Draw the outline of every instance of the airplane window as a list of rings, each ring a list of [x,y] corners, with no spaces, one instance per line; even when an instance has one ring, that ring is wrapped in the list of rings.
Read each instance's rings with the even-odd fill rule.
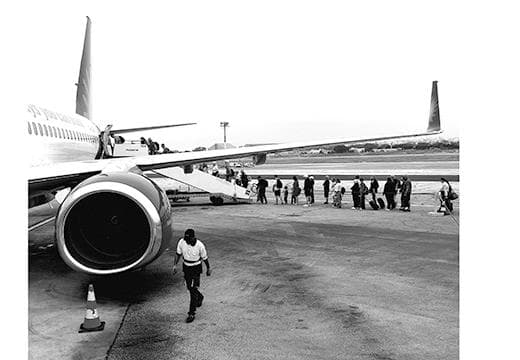
[[[43,134],[43,130],[41,125],[42,124],[38,123],[39,133],[41,136],[45,135]]]
[[[36,136],[37,134],[38,136],[38,131],[35,123],[33,121],[32,123],[33,130]]]
[[[31,134],[32,134],[31,126],[29,122],[28,124],[28,133]]]
[[[47,127],[44,123],[43,127],[45,132],[45,136],[49,137],[47,136],[49,136]]]

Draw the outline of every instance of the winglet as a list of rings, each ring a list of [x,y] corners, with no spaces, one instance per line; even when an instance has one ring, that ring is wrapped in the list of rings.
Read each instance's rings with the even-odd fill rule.
[[[90,32],[91,20],[87,15],[87,20],[81,63],[77,85],[76,102],[76,113],[89,119],[91,119],[91,95],[90,91],[91,75],[90,48]]]
[[[428,125],[427,132],[440,132],[441,130],[438,95],[437,84],[438,81],[433,81],[432,86],[431,100],[430,111],[429,121]]]

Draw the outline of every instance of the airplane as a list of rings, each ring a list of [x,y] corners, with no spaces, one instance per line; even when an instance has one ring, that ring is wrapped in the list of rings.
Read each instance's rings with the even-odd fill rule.
[[[29,207],[45,204],[56,198],[60,204],[55,220],[55,242],[59,255],[68,266],[77,271],[95,275],[110,275],[145,267],[159,257],[169,245],[173,237],[172,209],[167,195],[154,181],[142,174],[146,171],[181,166],[186,174],[193,171],[193,165],[198,163],[247,157],[251,156],[256,164],[263,164],[268,153],[339,144],[351,144],[434,135],[441,133],[437,88],[437,81],[433,82],[429,121],[426,132],[411,134],[404,133],[381,137],[359,139],[351,138],[299,142],[284,144],[268,144],[239,148],[142,156],[112,159],[107,151],[109,136],[118,132],[109,126],[103,132],[91,121],[90,64],[90,34],[91,20],[87,16],[87,21],[76,96],[76,115],[65,115],[33,105],[27,105],[26,118],[28,126],[28,142],[36,155],[31,161],[28,173],[28,187]],[[120,130],[119,132],[155,129],[159,127]],[[188,124],[162,126],[183,126]]]

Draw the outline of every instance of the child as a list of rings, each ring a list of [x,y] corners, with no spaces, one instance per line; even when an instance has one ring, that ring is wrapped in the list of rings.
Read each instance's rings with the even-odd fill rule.
[[[285,185],[283,191],[283,196],[284,204],[287,204],[288,202],[288,196],[289,192],[288,187],[289,186]]]

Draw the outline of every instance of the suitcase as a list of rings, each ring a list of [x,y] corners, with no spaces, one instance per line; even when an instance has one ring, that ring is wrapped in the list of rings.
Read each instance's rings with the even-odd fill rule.
[[[372,208],[374,210],[378,210],[379,208],[378,204],[373,200],[371,200],[370,199],[369,204]]]
[[[383,199],[381,198],[377,198],[377,203],[378,201],[379,206],[381,209],[385,209],[385,203]]]

